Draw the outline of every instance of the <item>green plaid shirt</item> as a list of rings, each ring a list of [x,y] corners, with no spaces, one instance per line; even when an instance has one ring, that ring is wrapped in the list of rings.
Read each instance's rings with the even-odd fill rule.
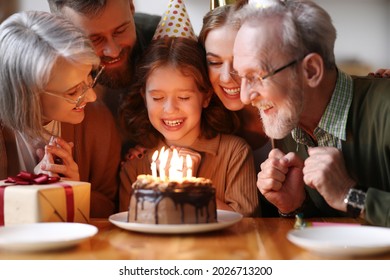
[[[313,132],[317,140],[317,145],[304,130],[299,127],[295,128],[292,132],[293,139],[298,143],[311,147],[317,146],[330,147],[335,147],[341,150],[341,140],[346,141],[346,127],[348,114],[352,101],[353,81],[351,77],[339,70],[335,89],[331,99],[318,125]]]

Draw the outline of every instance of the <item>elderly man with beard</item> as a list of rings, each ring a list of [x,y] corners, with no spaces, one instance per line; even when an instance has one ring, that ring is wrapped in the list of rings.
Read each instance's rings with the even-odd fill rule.
[[[267,160],[262,164],[257,183],[259,190],[273,204],[277,207],[282,217],[294,217],[298,212],[303,212],[305,216],[349,216],[365,218],[371,224],[390,227],[390,80],[371,77],[351,77],[337,68],[333,52],[336,35],[336,31],[329,16],[321,7],[309,0],[290,0],[288,1],[273,1],[271,6],[261,9],[248,5],[236,15],[234,22],[238,29],[234,47],[234,68],[242,79],[241,90],[241,100],[247,104],[251,103],[259,109],[266,134],[275,140],[276,148],[271,151]]]
[[[69,19],[77,26],[83,30],[93,43],[95,51],[101,59],[102,64],[105,68],[98,85],[95,89],[98,96],[98,100],[102,100],[110,110],[117,120],[117,112],[121,95],[126,94],[133,81],[135,64],[138,59],[150,41],[160,20],[160,16],[153,16],[139,13],[135,13],[133,0],[48,0],[49,5],[52,12],[62,15]]]

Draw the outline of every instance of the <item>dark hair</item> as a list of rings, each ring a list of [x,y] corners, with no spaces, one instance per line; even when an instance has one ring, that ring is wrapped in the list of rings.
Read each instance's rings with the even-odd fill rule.
[[[202,136],[208,139],[215,137],[219,133],[234,133],[237,129],[239,124],[238,119],[234,114],[226,109],[218,98],[212,93],[212,89],[207,72],[207,68],[204,51],[197,41],[186,38],[173,38],[165,37],[165,38],[153,41],[144,54],[137,67],[136,81],[130,92],[125,98],[120,109],[120,120],[122,128],[124,128],[126,135],[131,142],[143,145],[148,148],[154,147],[162,136],[150,123],[144,98],[146,82],[151,73],[156,69],[160,67],[170,65],[181,71],[187,75],[191,75],[194,79],[199,91],[212,98],[211,99],[208,107],[203,109],[201,123]]]
[[[203,48],[205,45],[205,41],[210,31],[214,30],[216,28],[223,26],[228,23],[228,17],[232,10],[232,5],[224,5],[226,6],[221,6],[214,9],[208,12],[203,18],[203,25],[198,37],[198,41],[202,44]]]
[[[231,24],[231,19],[234,13],[239,10],[248,3],[248,0],[237,0],[235,4],[220,6],[214,9],[209,11],[203,18],[203,25],[198,37],[198,41],[202,44],[203,48],[205,45],[205,41],[210,31],[225,25]]]
[[[68,7],[77,12],[82,14],[87,15],[95,16],[100,14],[104,9],[106,5],[107,0],[48,0],[48,2],[51,12],[62,14],[61,10],[65,7]]]

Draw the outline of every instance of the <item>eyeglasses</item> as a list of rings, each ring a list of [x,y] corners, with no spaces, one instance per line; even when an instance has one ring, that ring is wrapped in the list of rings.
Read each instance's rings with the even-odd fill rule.
[[[298,60],[294,60],[281,67],[274,70],[263,76],[261,76],[257,74],[255,74],[251,76],[242,76],[244,77],[239,76],[237,72],[235,71],[231,71],[230,73],[232,77],[237,77],[241,79],[245,79],[246,81],[247,86],[251,88],[258,82],[262,83],[264,80],[275,75],[276,74],[287,68],[292,66],[298,62]]]
[[[75,104],[75,107],[79,107],[84,100],[88,90],[93,88],[95,87],[97,83],[99,78],[103,72],[103,71],[105,67],[103,64],[99,70],[94,79],[91,73],[88,77],[88,79],[92,81],[88,84],[87,85],[84,81],[79,84],[75,90],[75,91],[78,96],[76,100],[59,95],[59,93],[55,93],[44,91],[42,92],[44,93],[51,96],[55,97],[60,98],[67,101],[72,104]]]

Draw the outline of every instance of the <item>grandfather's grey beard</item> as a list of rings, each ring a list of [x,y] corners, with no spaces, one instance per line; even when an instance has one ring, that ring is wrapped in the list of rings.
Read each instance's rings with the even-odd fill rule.
[[[281,117],[283,118],[278,117],[276,120],[271,117],[272,118],[265,116],[262,111],[260,114],[262,119],[264,130],[267,136],[274,139],[281,139],[287,136],[297,125],[298,121],[290,117]]]
[[[298,87],[290,90],[289,94],[286,96],[285,105],[283,109],[279,109],[276,115],[272,115],[270,116],[266,114],[261,110],[259,110],[263,125],[266,135],[272,138],[277,139],[281,139],[287,136],[292,130],[298,126],[298,125],[303,108],[303,91]]]

